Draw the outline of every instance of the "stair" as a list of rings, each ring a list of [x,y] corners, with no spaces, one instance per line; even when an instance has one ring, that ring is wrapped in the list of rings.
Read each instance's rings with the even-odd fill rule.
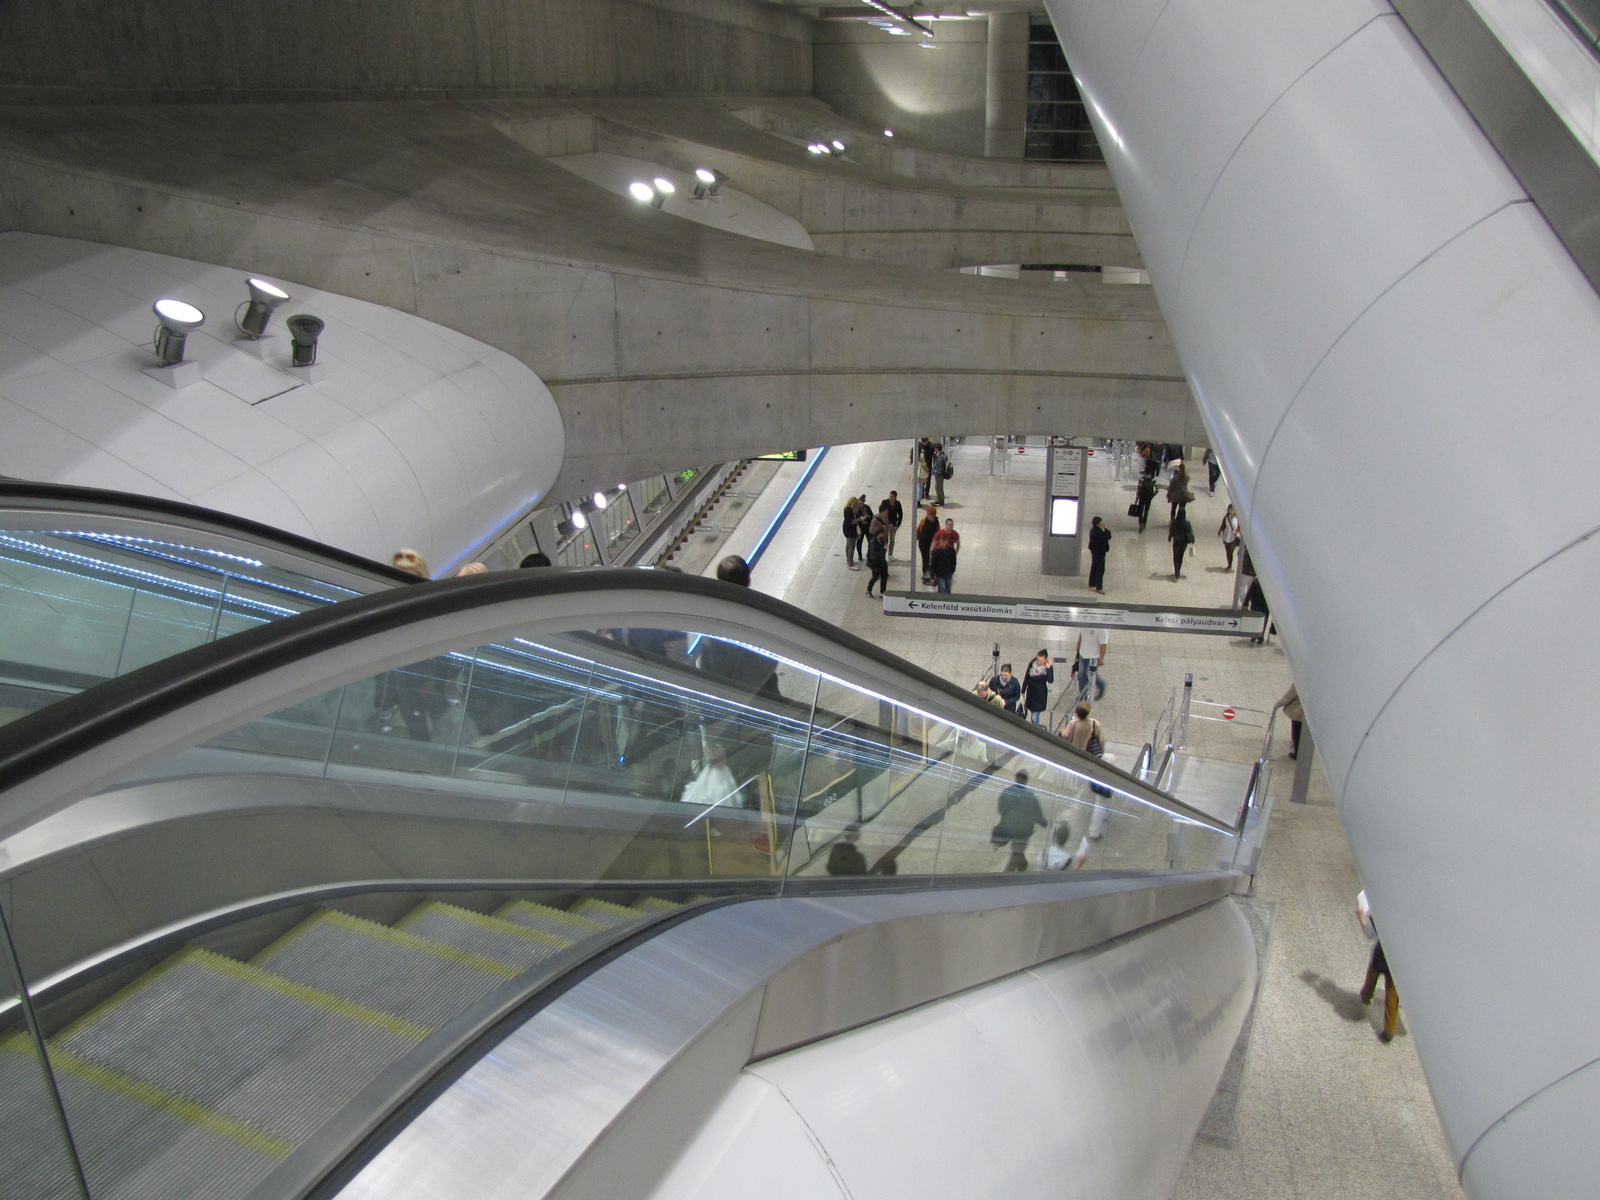
[[[629,906],[585,898],[567,910],[516,899],[490,916],[434,900],[417,905],[391,927],[325,908],[296,926],[246,963],[195,947],[178,952],[48,1039],[54,1074],[94,1200],[186,1200],[194,1196],[237,1197],[247,1192],[383,1070],[489,992],[584,941],[682,906],[646,896]],[[0,1037],[0,1196],[8,1200],[49,1200],[71,1194],[37,1062],[25,1034]]]

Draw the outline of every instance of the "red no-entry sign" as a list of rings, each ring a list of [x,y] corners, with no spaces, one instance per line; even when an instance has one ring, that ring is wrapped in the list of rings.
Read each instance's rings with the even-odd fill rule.
[[[1236,715],[1235,711],[1231,708],[1224,708],[1222,715],[1224,720],[1233,720]]]

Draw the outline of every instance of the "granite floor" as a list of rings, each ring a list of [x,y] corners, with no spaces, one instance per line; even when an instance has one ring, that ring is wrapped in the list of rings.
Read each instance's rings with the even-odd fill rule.
[[[1402,1011],[1401,1035],[1387,1046],[1377,1040],[1382,1004],[1363,1008],[1356,996],[1368,951],[1352,912],[1359,881],[1326,781],[1315,770],[1308,804],[1288,803],[1293,764],[1283,760],[1273,776],[1275,804],[1254,896],[1270,914],[1267,951],[1251,1033],[1227,1121],[1208,1123],[1208,1140],[1196,1140],[1174,1200],[1279,1200],[1452,1198],[1462,1196]],[[754,572],[756,588],[778,595],[965,686],[987,673],[996,641],[1003,659],[1021,666],[1041,645],[1070,664],[1077,639],[1072,629],[884,616],[879,602],[865,597],[866,572],[846,569],[839,517],[847,495],[865,492],[874,507],[892,488],[910,496],[909,442],[830,448]],[[1174,688],[1192,674],[1196,704],[1188,743],[1196,753],[1233,762],[1251,762],[1261,751],[1261,720],[1290,682],[1290,668],[1276,640],[1257,647],[1245,638],[1115,631],[1108,651],[1105,696],[1094,708],[1116,742],[1146,742]],[[1038,570],[1044,501],[1042,446],[1009,455],[1004,474],[992,474],[988,445],[957,446],[945,510],[963,536],[955,591],[972,594],[1102,599],[1087,591],[1083,578],[1044,577]],[[1103,515],[1113,534],[1104,601],[1224,607],[1232,600],[1234,581],[1215,530],[1229,501],[1223,484],[1213,497],[1201,486],[1189,512],[1200,543],[1180,582],[1173,582],[1164,506],[1159,500],[1145,535],[1126,514],[1133,482],[1116,480],[1108,457],[1091,457],[1085,516]],[[728,552],[746,552],[799,478],[800,468],[786,465],[727,542]],[[901,538],[890,587],[905,589],[912,546],[908,529]],[[1200,702],[1234,707],[1235,721],[1199,719],[1219,711]],[[1285,728],[1273,754],[1280,760],[1288,748]]]

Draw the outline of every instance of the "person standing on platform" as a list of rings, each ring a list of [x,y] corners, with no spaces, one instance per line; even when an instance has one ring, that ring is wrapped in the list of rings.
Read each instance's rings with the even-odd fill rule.
[[[929,559],[933,577],[938,591],[949,594],[952,590],[953,578],[957,564],[960,540],[952,519],[947,518],[943,528],[938,530],[932,541],[932,549]]]
[[[1006,712],[1017,715],[1022,694],[1022,683],[1012,674],[1012,664],[1006,663],[1001,665],[999,673],[987,681],[990,691],[1000,697]]]
[[[1169,540],[1172,546],[1174,568],[1173,579],[1176,583],[1181,577],[1181,568],[1186,551],[1195,540],[1192,526],[1184,510],[1185,506],[1180,505],[1175,510],[1169,529]]]
[[[1365,979],[1359,997],[1363,1005],[1370,1003],[1375,993],[1377,982],[1381,976],[1385,984],[1384,1021],[1379,1040],[1384,1043],[1390,1042],[1398,1031],[1399,999],[1397,988],[1390,972],[1366,894],[1363,889],[1358,895],[1356,904],[1358,919],[1364,932],[1374,945]]]
[[[887,502],[890,521],[890,528],[888,544],[888,552],[890,559],[894,559],[898,532],[904,520],[904,508],[899,500],[897,491],[891,490]]]
[[[871,572],[866,591],[868,597],[872,597],[874,584],[878,584],[880,596],[887,587],[889,580],[889,570],[887,552],[888,532],[881,532],[869,539],[866,552],[866,560]]]
[[[1091,567],[1088,579],[1088,588],[1100,594],[1105,594],[1104,583],[1105,561],[1112,535],[1100,516],[1095,516],[1092,520],[1088,541],[1088,545],[1091,557]]]
[[[1184,510],[1192,495],[1189,491],[1189,476],[1186,468],[1180,458],[1169,483],[1166,494],[1170,508],[1169,520],[1174,519]]]
[[[854,497],[850,497],[845,504],[842,517],[842,530],[845,541],[847,564],[849,570],[858,570],[859,566],[856,561],[856,550],[859,527],[856,511],[856,502]]]
[[[931,586],[933,582],[930,561],[932,545],[939,530],[939,524],[936,508],[930,504],[925,511],[916,531],[916,538],[921,560],[922,583],[926,586]]]
[[[1035,725],[1042,725],[1044,715],[1048,708],[1049,698],[1049,688],[1055,681],[1054,669],[1047,650],[1042,648],[1029,664],[1023,681],[1024,699],[1024,708],[1028,719]]]
[[[1100,672],[1107,654],[1109,635],[1104,628],[1083,629],[1079,636],[1076,653],[1075,673],[1077,680],[1079,701],[1087,701],[1092,686],[1095,692],[1094,698],[1097,702],[1105,693],[1107,684]]]
[[[1218,536],[1222,538],[1226,555],[1226,567],[1231,570],[1236,549],[1239,545],[1241,534],[1240,522],[1234,506],[1230,503],[1218,528]]]
[[[928,451],[928,442],[925,438],[919,440],[913,452],[913,461],[915,473],[917,494],[915,500],[918,505],[928,500],[931,480],[931,455]]]
[[[937,445],[934,450],[932,462],[930,467],[932,480],[935,491],[935,501],[940,507],[946,504],[944,486],[949,468],[948,454],[942,445]]]
[[[865,546],[874,517],[873,513],[867,502],[866,495],[862,495],[856,498],[855,507],[857,525],[856,554],[858,562],[864,561],[864,554]]]
[[[889,500],[884,500],[880,504],[877,512],[870,521],[868,529],[868,536],[869,540],[881,533],[887,537],[892,527]]]
[[[1205,451],[1204,462],[1208,469],[1209,477],[1209,494],[1214,496],[1216,487],[1221,475],[1220,463],[1214,451],[1209,448]]]
[[[1137,515],[1139,522],[1139,529],[1141,533],[1145,531],[1152,503],[1157,491],[1154,473],[1148,472],[1141,475],[1137,487],[1136,497]],[[1153,458],[1146,461],[1152,465],[1155,463]]]
[[[1024,769],[1015,773],[1015,782],[1000,793],[997,802],[999,820],[992,830],[991,841],[997,847],[1009,844],[1012,850],[1005,869],[1008,872],[1025,872],[1028,868],[1026,849],[1034,830],[1048,824],[1037,796],[1028,786],[1029,776]]]
[[[1278,706],[1283,709],[1285,716],[1291,721],[1291,750],[1288,758],[1297,759],[1305,715],[1303,706],[1298,695],[1297,686],[1292,682],[1288,689],[1278,701]]]

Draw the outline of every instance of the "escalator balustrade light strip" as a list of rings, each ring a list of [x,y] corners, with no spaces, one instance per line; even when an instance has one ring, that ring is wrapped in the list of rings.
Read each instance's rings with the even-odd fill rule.
[[[132,544],[155,547],[217,557],[257,567],[264,567],[265,563],[261,560],[212,549],[123,534],[81,531],[47,531],[58,536],[74,537],[117,544]]]
[[[196,597],[166,597],[176,603],[182,603],[207,612],[214,611],[219,597],[224,593],[219,589],[206,589],[183,584],[165,577],[153,575],[153,579],[174,589],[189,591]],[[256,609],[260,612],[247,614],[253,619],[268,621],[298,614],[300,610],[284,607],[249,597],[232,594],[227,599],[237,607]],[[33,571],[43,571],[69,579],[80,580],[86,578],[86,573],[13,556],[0,554],[0,563],[10,564]],[[140,584],[118,579],[97,581],[112,586],[138,591]],[[76,598],[56,594],[55,599],[67,600]],[[157,588],[149,587],[150,594],[156,594]],[[8,586],[18,587],[23,585],[13,583]],[[244,580],[239,575],[233,579]],[[108,569],[107,574],[117,573]]]
[[[461,950],[334,910],[325,910],[303,923],[257,955],[259,961],[275,951],[279,951],[319,924],[329,924],[381,940],[389,941],[443,959],[508,979],[516,977],[522,973],[519,969],[502,962]]]
[[[108,575],[133,577],[175,590],[206,598],[212,603],[222,594],[220,589],[192,583],[175,578],[16,537],[10,534],[0,533],[0,542],[48,558],[73,563]],[[224,578],[263,587],[269,590],[294,593],[321,603],[330,602],[324,597],[242,575],[224,575]],[[297,610],[276,606],[247,597],[232,596],[233,602],[287,615],[295,615]],[[18,564],[39,569],[52,569],[38,564],[10,558]],[[204,570],[214,571],[217,569],[199,564],[185,564]]]
[[[80,1057],[51,1043],[48,1049],[51,1069],[84,1079],[109,1091],[116,1092],[236,1142],[267,1157],[284,1159],[296,1149],[297,1143],[259,1130],[168,1091],[160,1086],[136,1079]]]

